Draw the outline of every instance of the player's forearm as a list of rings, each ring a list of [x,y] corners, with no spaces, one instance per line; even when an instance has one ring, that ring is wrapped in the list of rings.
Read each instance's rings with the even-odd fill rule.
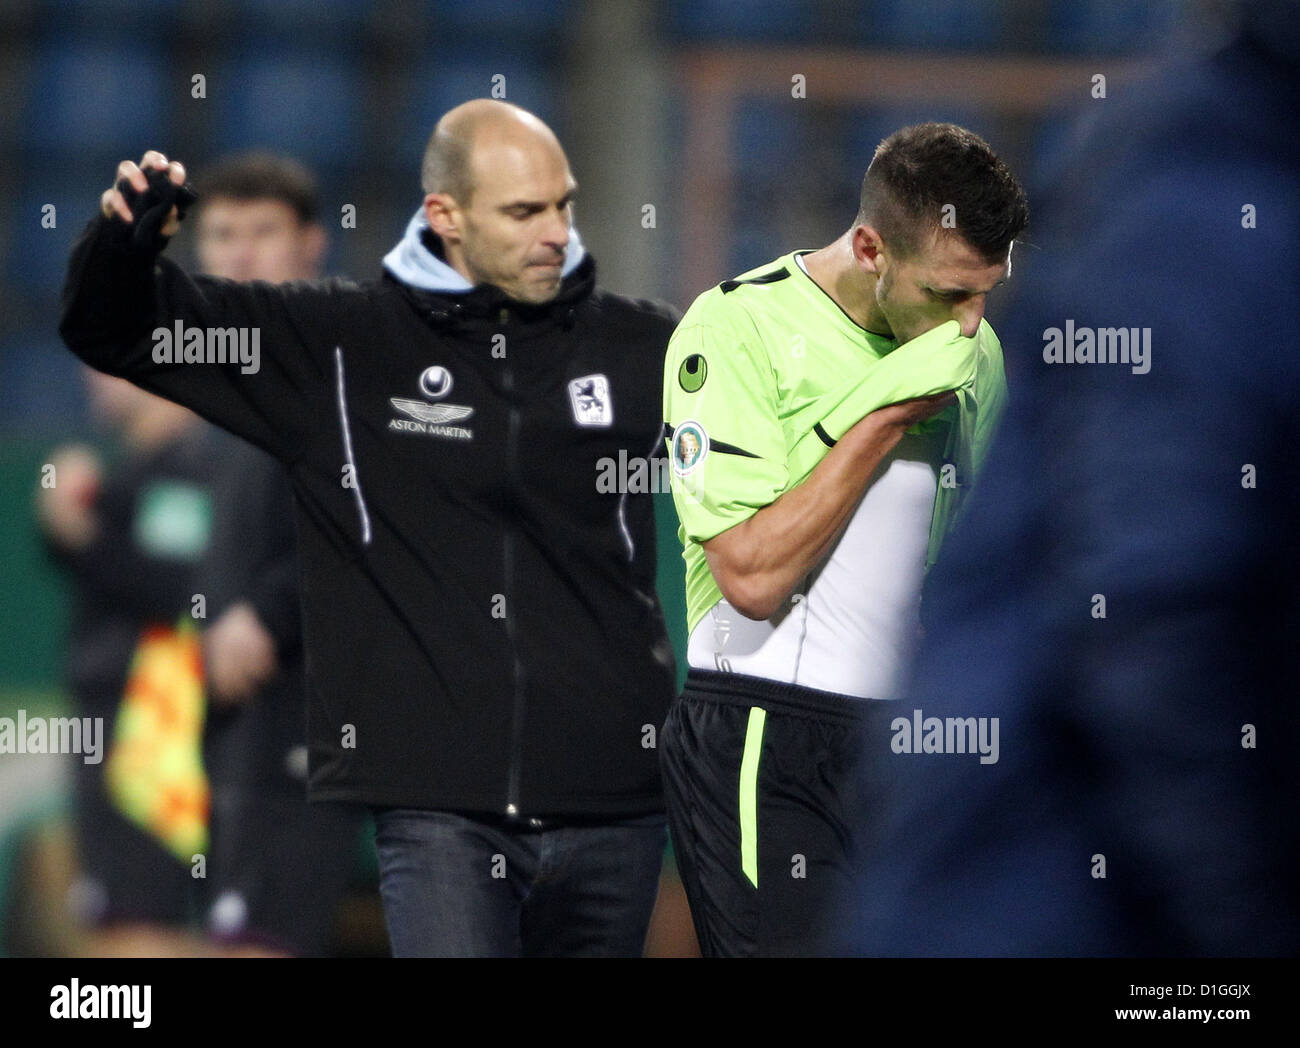
[[[868,416],[856,425],[823,458],[804,481],[738,525],[702,544],[711,570],[726,600],[747,618],[766,619],[775,613],[806,576],[825,558],[859,502],[878,466],[897,444],[905,429],[881,416]]]

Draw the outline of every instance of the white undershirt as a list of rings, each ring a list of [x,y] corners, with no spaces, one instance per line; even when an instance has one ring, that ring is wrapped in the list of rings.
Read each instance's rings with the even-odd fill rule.
[[[906,434],[885,460],[827,560],[805,580],[805,585],[768,621],[749,620],[721,599],[698,623],[687,644],[690,667],[743,674],[864,698],[889,699],[900,698],[919,633],[919,601],[945,435],[943,427],[924,435]]]

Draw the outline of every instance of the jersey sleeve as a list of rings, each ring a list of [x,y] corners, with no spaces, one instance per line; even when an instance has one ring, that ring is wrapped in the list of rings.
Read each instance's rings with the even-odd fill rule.
[[[788,488],[787,447],[780,419],[775,373],[755,332],[745,336],[733,326],[693,323],[689,315],[670,340],[665,366],[664,403],[672,492],[685,537],[699,544],[742,522],[778,497]]]
[[[981,350],[977,364],[975,386],[979,399],[979,409],[974,427],[973,456],[974,473],[977,478],[982,470],[1006,407],[1008,394],[1003,353],[1000,341],[989,324],[984,320],[981,331]]]
[[[866,415],[886,405],[936,394],[970,385],[975,381],[980,349],[978,339],[961,337],[959,325],[954,321],[948,321],[907,342],[882,359],[872,370],[866,380],[845,389],[841,399],[828,407],[819,424],[829,436],[838,441]]]

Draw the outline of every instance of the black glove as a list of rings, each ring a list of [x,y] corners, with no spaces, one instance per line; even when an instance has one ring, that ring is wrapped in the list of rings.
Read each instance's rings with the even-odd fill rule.
[[[173,204],[177,207],[179,219],[183,219],[188,208],[197,201],[198,195],[188,183],[179,186],[172,182],[166,169],[151,168],[142,170],[148,182],[148,188],[143,194],[135,190],[129,179],[124,178],[116,184],[135,219],[132,238],[132,247],[142,250],[160,251],[169,239],[160,232]]]

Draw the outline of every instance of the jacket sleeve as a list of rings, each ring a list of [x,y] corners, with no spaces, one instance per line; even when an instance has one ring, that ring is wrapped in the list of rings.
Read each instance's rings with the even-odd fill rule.
[[[210,277],[191,277],[165,257],[132,247],[127,224],[100,216],[93,220],[74,246],[63,294],[60,334],[71,350],[92,368],[120,377],[188,408],[288,462],[302,445],[309,429],[306,412],[312,390],[327,388],[329,372],[312,331],[327,331],[331,282],[303,282],[281,285],[258,282],[246,284]],[[228,349],[242,336],[246,351],[242,360],[232,351],[227,363],[183,362],[187,343],[199,349],[198,335],[207,335],[207,347],[222,339]]]

